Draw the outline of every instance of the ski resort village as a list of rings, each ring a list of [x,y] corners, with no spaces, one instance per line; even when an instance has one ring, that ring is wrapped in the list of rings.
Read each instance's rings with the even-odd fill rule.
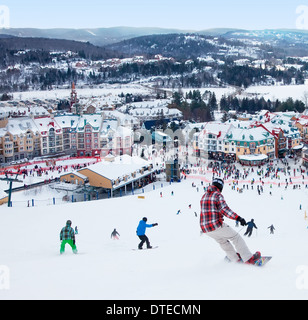
[[[0,300],[106,300],[113,303],[102,311],[103,316],[124,314],[145,319],[152,315],[205,313],[201,300],[308,300],[308,34],[302,30],[273,30],[211,29],[198,32],[159,28],[48,29],[2,28],[0,18]],[[116,304],[121,300],[140,303],[140,307],[123,309]],[[171,300],[180,302],[174,307],[163,309]],[[150,308],[141,308],[142,301],[152,303]],[[167,302],[155,307],[155,300]],[[86,11],[91,1],[81,8]]]
[[[23,179],[17,190],[35,188],[37,183],[50,184],[56,188],[71,191],[67,200],[92,199],[106,196],[111,197],[116,190],[121,194],[127,194],[128,184],[130,190],[139,189],[156,180],[157,173],[168,173],[167,181],[181,181],[180,170],[190,169],[193,165],[218,161],[224,164],[238,164],[243,166],[256,167],[291,158],[296,159],[304,168],[308,166],[308,158],[305,145],[308,141],[308,112],[272,112],[268,110],[261,110],[253,115],[245,113],[234,115],[232,111],[222,113],[218,104],[213,111],[213,121],[195,122],[183,119],[182,111],[173,107],[173,98],[157,99],[141,89],[136,93],[107,94],[103,96],[79,99],[76,87],[73,82],[70,94],[66,102],[49,99],[49,103],[38,100],[16,101],[4,103],[0,106],[0,159],[2,176],[11,177],[17,174]],[[9,198],[5,193],[10,191],[2,182],[2,203],[8,202]],[[205,92],[202,98],[215,97],[215,93]],[[135,96],[142,101],[125,103],[128,97],[132,100]],[[78,195],[83,189],[85,194]],[[9,206],[14,205],[10,199]],[[62,109],[63,103],[67,109]]]
[[[29,93],[20,93],[0,105],[1,196],[0,225],[2,276],[0,299],[188,299],[206,300],[211,299],[307,299],[308,252],[305,243],[308,236],[308,165],[307,140],[308,114],[305,108],[301,112],[261,110],[252,114],[223,110],[221,103],[233,89],[186,90],[180,93],[181,100],[190,103],[199,96],[208,104],[214,96],[217,101],[210,121],[199,122],[186,120],[183,109],[175,107],[178,91],[157,96],[157,90],[137,85],[108,86],[104,89],[82,91],[73,83],[69,90],[53,92],[37,92],[38,98],[30,97]],[[261,268],[238,263],[226,262],[224,252],[215,241],[200,231],[200,201],[215,177],[224,181],[223,195],[229,207],[247,222],[245,226],[225,216],[225,221],[243,238],[252,253],[261,252],[262,257],[271,256],[272,260]],[[140,250],[140,240],[136,233],[138,224],[145,219],[148,227],[147,232],[149,244],[154,250]],[[62,248],[59,233],[65,226],[74,229],[74,244]],[[258,274],[258,286],[251,291],[250,280]],[[12,225],[16,234],[9,244],[5,244],[10,235]],[[150,276],[152,280],[145,288],[142,279]],[[298,86],[286,86],[283,90],[295,90]],[[292,258],[286,261],[286,251]],[[302,96],[307,89],[302,85]],[[253,227],[247,230],[252,219]],[[221,281],[214,281],[218,274]]]

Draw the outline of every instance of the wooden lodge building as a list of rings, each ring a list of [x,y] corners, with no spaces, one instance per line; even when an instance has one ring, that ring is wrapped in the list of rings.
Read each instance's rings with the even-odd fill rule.
[[[81,185],[87,185],[90,187],[102,189],[110,194],[111,198],[113,196],[115,191],[125,192],[143,187],[153,181],[156,170],[149,162],[138,157],[132,157],[128,155],[125,155],[117,157],[110,156],[105,160],[81,169],[77,171],[65,174],[60,177],[60,181],[70,183]]]

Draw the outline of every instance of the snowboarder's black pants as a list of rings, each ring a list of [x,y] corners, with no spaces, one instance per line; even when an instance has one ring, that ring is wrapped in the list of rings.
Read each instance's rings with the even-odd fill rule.
[[[139,235],[141,236],[137,236],[139,237],[141,241],[139,245],[138,246],[139,249],[142,249],[143,243],[144,245],[145,241],[148,249],[150,247],[150,243],[148,237],[145,235]]]
[[[252,233],[253,229],[254,228],[247,228],[246,232],[245,232],[244,236],[248,235],[248,237],[250,237]]]

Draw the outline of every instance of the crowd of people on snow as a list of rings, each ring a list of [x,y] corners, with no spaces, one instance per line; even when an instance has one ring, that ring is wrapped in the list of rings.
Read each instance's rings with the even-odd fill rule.
[[[64,173],[83,168],[88,166],[94,162],[72,164],[68,165],[56,165],[55,163],[52,165],[48,165],[48,163],[44,162],[38,164],[26,166],[19,166],[15,168],[4,169],[0,171],[0,175],[6,176],[14,176],[18,175],[18,179],[22,179],[24,182],[25,189],[29,183],[27,181],[30,179],[35,177],[44,182],[49,183],[55,180],[56,181],[58,180],[60,175]]]
[[[291,184],[293,189],[308,188],[308,170],[299,164],[291,166],[289,162],[285,159],[276,159],[275,161],[271,161],[266,165],[253,167],[253,166],[248,167],[237,165],[234,163],[226,163],[214,161],[208,163],[200,161],[199,163],[192,165],[183,167],[181,170],[183,179],[190,175],[198,175],[202,180],[210,182],[214,177],[218,177],[229,182],[233,189],[241,192],[245,189],[254,188],[254,185],[260,185],[257,190],[260,195],[263,191],[263,186],[268,183],[271,188],[274,183],[279,187],[283,187],[288,188]]]

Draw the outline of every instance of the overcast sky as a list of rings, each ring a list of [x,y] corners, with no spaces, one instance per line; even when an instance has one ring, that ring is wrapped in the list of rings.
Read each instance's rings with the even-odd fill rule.
[[[51,0],[47,1],[37,0],[1,0],[0,5],[6,5],[10,10],[10,27],[14,28],[23,27],[46,28],[92,28],[121,26],[144,27],[156,27],[198,30],[227,27],[232,28],[257,29],[296,28],[296,22],[301,14],[295,12],[299,6],[308,6],[308,0],[154,0],[79,0]]]

